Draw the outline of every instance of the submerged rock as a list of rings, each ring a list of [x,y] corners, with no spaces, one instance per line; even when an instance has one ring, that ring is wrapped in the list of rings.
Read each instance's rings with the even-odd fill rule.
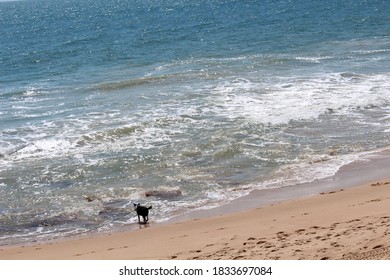
[[[83,197],[85,201],[90,202],[96,201],[100,201],[102,200],[98,197],[93,195],[84,195]]]
[[[182,191],[177,189],[178,190],[164,190],[160,189],[162,190],[154,190],[146,191],[145,194],[146,197],[152,197],[150,196],[161,198],[173,198],[177,197],[182,196]]]

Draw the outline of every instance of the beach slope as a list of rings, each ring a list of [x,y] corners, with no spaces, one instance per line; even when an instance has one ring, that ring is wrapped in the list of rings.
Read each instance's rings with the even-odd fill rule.
[[[1,247],[0,259],[87,259],[91,260],[98,259],[219,259],[327,259],[390,259],[390,180],[382,180],[359,187],[322,193],[304,198],[286,201],[243,212],[208,218],[193,219],[188,221],[168,224],[151,224],[138,230],[104,235],[84,237],[80,239],[56,241],[51,243],[8,247]]]

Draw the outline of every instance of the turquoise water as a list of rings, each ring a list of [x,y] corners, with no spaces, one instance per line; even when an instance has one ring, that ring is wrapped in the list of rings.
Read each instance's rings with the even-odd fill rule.
[[[0,236],[1,244],[74,235],[96,230],[107,231],[137,222],[131,203],[138,201],[153,206],[151,221],[158,222],[182,212],[216,206],[243,195],[253,189],[276,188],[331,176],[343,165],[356,159],[359,154],[390,146],[390,3],[385,1],[143,1],[40,0],[0,2]],[[158,190],[163,196],[144,196],[149,190]]]

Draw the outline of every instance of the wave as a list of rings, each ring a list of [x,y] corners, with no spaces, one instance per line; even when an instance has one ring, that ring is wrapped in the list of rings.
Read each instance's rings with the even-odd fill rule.
[[[234,57],[229,57],[217,58],[213,57],[193,58],[170,62],[159,65],[155,65],[153,71],[146,71],[144,76],[128,79],[109,82],[104,82],[93,86],[91,90],[111,91],[127,89],[135,87],[144,86],[155,84],[185,82],[193,80],[208,82],[226,78],[231,75],[236,75],[242,73],[237,71],[237,65],[241,65],[243,69],[247,68],[251,65],[257,67],[270,67],[288,64],[295,64],[300,61],[309,62],[315,62],[323,60],[333,59],[329,56],[323,57],[298,57],[279,54],[269,55],[245,55]],[[244,71],[242,74],[246,74]]]
[[[28,146],[28,144],[22,144],[24,145],[19,145],[10,149],[5,150],[1,152],[0,150],[0,158],[2,158],[6,157],[11,156],[21,150]]]
[[[114,141],[120,138],[126,137],[131,135],[135,133],[137,131],[142,130],[142,127],[137,125],[133,125],[135,126],[129,126],[112,129],[96,132],[81,136],[81,139],[78,140],[77,143],[78,146],[82,146],[94,143],[105,143]]]
[[[286,124],[290,121],[316,119],[321,115],[331,112],[344,112],[351,111],[369,106],[387,106],[390,102],[390,93],[389,89],[390,75],[366,75],[350,72],[341,72],[343,73],[322,74],[307,76],[285,77],[278,80],[265,82],[260,81],[242,80],[226,81],[214,87],[214,93],[210,102],[215,104],[215,109],[219,114],[224,115],[232,119],[244,118],[257,123]]]
[[[179,73],[180,74],[168,74],[156,76],[148,76],[131,79],[113,82],[103,83],[98,85],[94,87],[94,89],[99,90],[105,91],[118,90],[130,88],[140,86],[156,83],[159,83],[169,81],[173,81],[173,80],[182,78],[183,74]]]

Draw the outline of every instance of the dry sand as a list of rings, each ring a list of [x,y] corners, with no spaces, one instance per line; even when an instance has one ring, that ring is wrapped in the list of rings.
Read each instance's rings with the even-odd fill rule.
[[[390,259],[390,180],[381,180],[356,188],[332,191],[299,199],[290,200],[237,213],[214,217],[196,219],[168,224],[151,224],[134,231],[115,233],[109,235],[91,236],[76,240],[64,240],[52,243],[0,248],[0,259],[160,259],[312,259]]]

